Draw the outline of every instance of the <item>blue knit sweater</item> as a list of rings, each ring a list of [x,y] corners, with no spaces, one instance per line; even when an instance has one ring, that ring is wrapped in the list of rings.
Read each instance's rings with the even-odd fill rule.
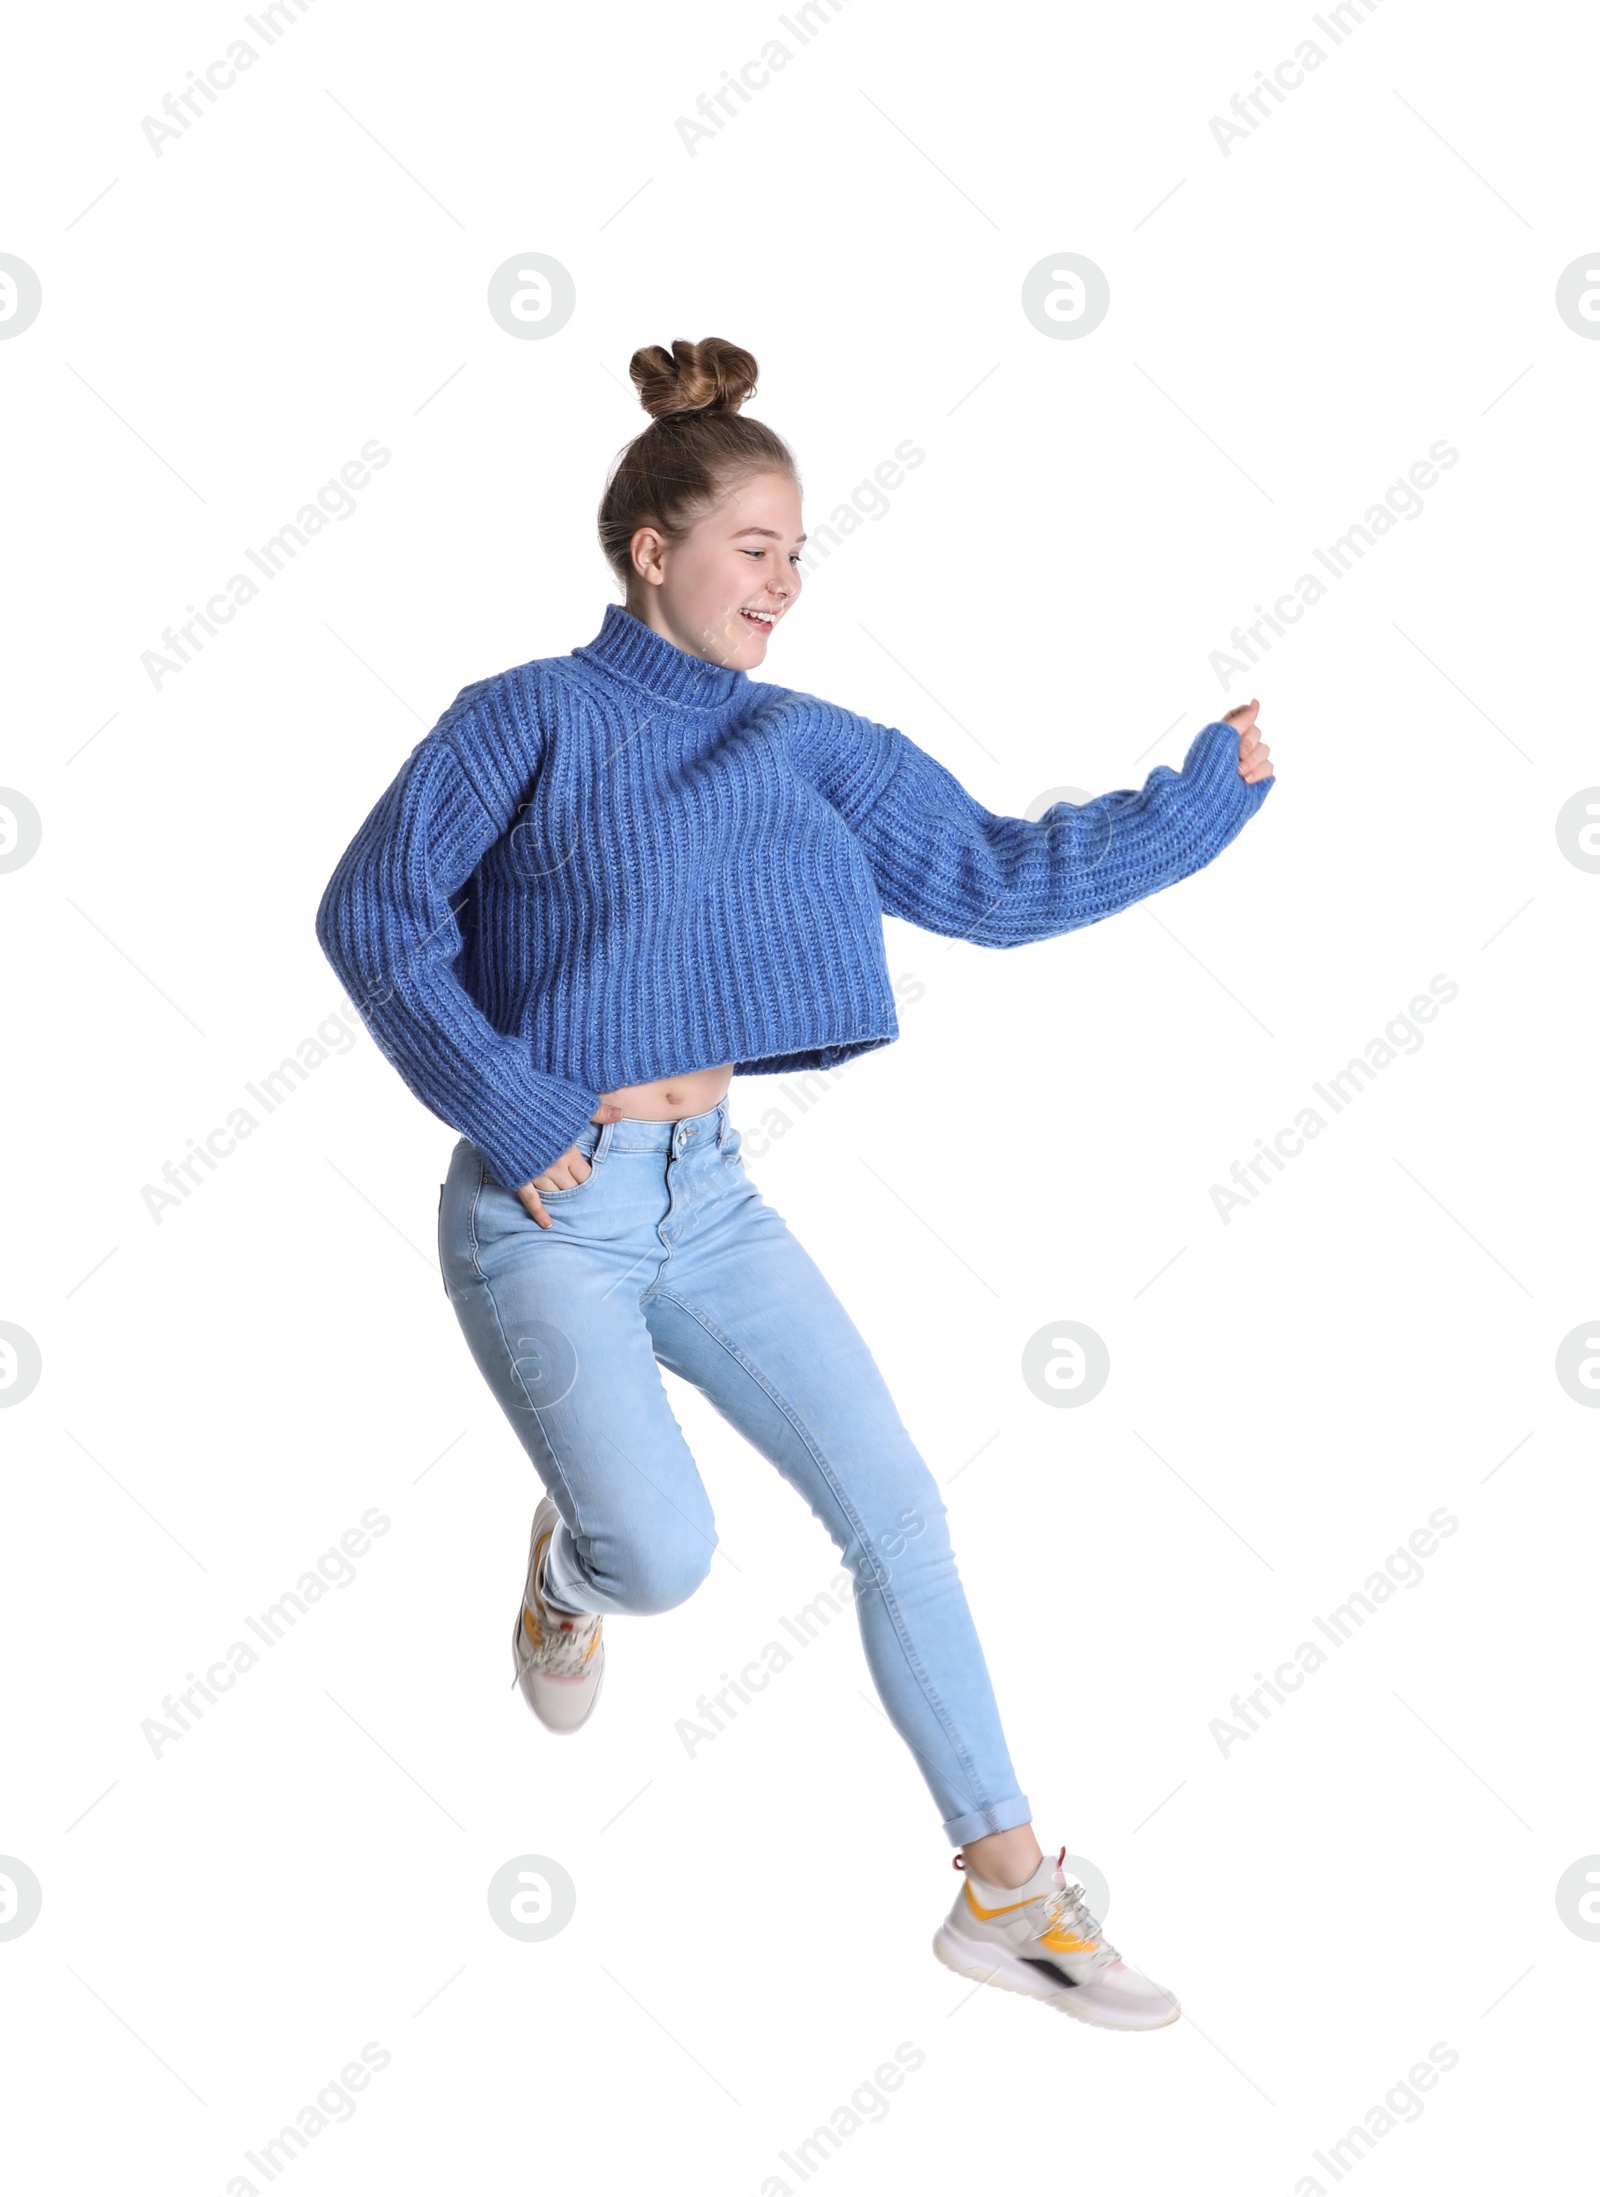
[[[1215,721],[1196,734],[1180,772],[1157,765],[1142,788],[1049,807],[1037,821],[993,815],[906,735],[825,701],[695,658],[613,603],[595,639],[564,656],[534,660],[466,687],[412,752],[341,856],[316,912],[316,936],[375,1040],[419,1101],[476,1145],[501,1184],[523,1186],[573,1144],[605,1090],[731,1062],[744,1075],[836,1066],[899,1036],[884,950],[882,912],[983,946],[1014,947],[1092,924],[1199,870],[1231,842],[1271,789],[1239,778],[1236,732]]]

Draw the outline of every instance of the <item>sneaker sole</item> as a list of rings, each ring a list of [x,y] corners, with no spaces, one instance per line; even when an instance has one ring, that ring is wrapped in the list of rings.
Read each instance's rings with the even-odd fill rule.
[[[1142,2031],[1166,2026],[1180,2017],[1181,2007],[1174,1999],[1168,2009],[1156,2016],[1118,2016],[1080,2000],[1071,1988],[1053,1987],[1010,1953],[996,1947],[992,1961],[984,1962],[980,1949],[951,1930],[948,1923],[942,1924],[931,1943],[935,1955],[948,1969],[970,1980],[985,1983],[1034,1999],[1085,2023],[1119,2031]]]
[[[583,1717],[571,1724],[561,1725],[550,1723],[529,1698],[528,1691],[522,1685],[523,1667],[518,1646],[522,1637],[522,1615],[520,1609],[513,1630],[513,1648],[514,1682],[531,1712],[544,1729],[558,1736],[571,1736],[582,1730],[594,1713],[604,1686],[605,1668],[603,1663],[593,1694]]]

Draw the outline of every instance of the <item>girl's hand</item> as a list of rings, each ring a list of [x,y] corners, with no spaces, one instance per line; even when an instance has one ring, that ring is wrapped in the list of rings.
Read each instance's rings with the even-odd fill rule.
[[[1257,700],[1252,699],[1248,704],[1238,706],[1224,715],[1222,721],[1233,727],[1240,735],[1238,770],[1247,783],[1255,783],[1273,776],[1269,749],[1258,739],[1256,725]]]
[[[588,1179],[593,1168],[575,1146],[570,1147],[545,1171],[517,1190],[516,1196],[539,1225],[548,1228],[554,1225],[539,1195],[540,1189],[568,1189]],[[622,1107],[615,1103],[604,1103],[589,1117],[594,1121],[604,1123],[621,1118]]]

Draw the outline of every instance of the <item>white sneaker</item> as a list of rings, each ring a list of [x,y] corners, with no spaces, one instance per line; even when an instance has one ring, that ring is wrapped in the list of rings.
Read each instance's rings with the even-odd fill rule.
[[[1042,2000],[1073,2017],[1096,2025],[1125,2030],[1157,2028],[1178,2019],[1182,2008],[1172,1994],[1124,1962],[1088,1909],[1083,1887],[1063,1874],[1064,1846],[1053,1865],[1046,1857],[1026,1884],[1008,1891],[986,1885],[970,1873],[932,1944],[937,1959],[960,1975]]]
[[[560,1515],[551,1497],[543,1496],[533,1519],[527,1581],[513,1636],[515,1680],[536,1717],[552,1732],[573,1733],[587,1721],[599,1696],[604,1668],[601,1615],[572,1615],[549,1606],[539,1589],[544,1556]]]

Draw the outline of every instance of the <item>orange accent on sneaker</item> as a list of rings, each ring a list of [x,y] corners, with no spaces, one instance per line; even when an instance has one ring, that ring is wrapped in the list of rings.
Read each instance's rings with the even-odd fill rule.
[[[587,1648],[583,1652],[582,1660],[586,1660],[593,1655],[600,1646],[601,1636],[601,1629],[597,1627],[593,1637]]]
[[[977,1900],[973,1892],[970,1879],[964,1885],[966,1899],[973,1914],[980,1919],[988,1919],[1029,1905],[1033,1902],[1027,1899],[994,1908],[985,1908]]]
[[[1096,1950],[1097,1940],[1085,1940],[1078,1933],[1055,1926],[1041,1934],[1036,1942],[1047,1950],[1065,1953],[1087,1953]]]
[[[536,1648],[542,1645],[542,1639],[538,1625],[531,1612],[524,1606],[522,1617],[524,1633]]]

